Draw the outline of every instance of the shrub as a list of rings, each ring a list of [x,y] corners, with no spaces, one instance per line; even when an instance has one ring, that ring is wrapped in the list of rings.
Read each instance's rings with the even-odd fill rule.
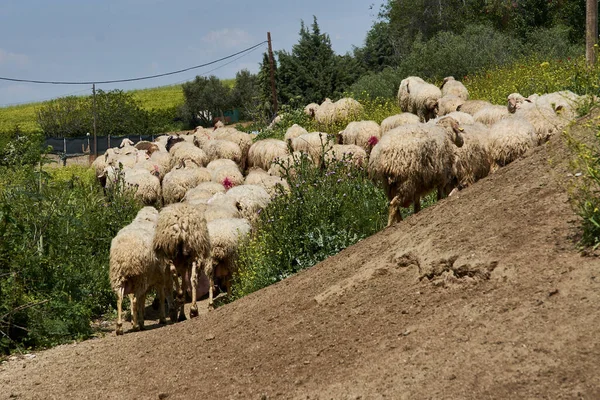
[[[576,174],[581,174],[571,192],[571,200],[576,212],[582,217],[582,232],[581,245],[596,248],[600,245],[600,125],[596,122],[588,122],[586,126],[585,135],[570,129],[565,132],[566,139],[575,156],[571,162],[571,166]],[[590,127],[594,132],[594,136],[589,137]]]
[[[47,172],[34,165],[14,164],[0,167],[0,296],[0,352],[7,352],[14,348],[23,346],[30,347],[49,346],[70,340],[86,338],[91,334],[90,321],[115,307],[115,297],[108,282],[108,261],[110,242],[120,228],[132,220],[140,206],[130,196],[112,192],[104,193],[93,177],[93,173],[76,167],[53,169]],[[38,158],[42,158],[38,149]]]
[[[316,167],[304,156],[296,160],[294,168],[297,172],[293,173],[289,170],[285,177],[290,185],[290,194],[281,192],[261,214],[256,234],[240,250],[240,272],[237,276],[234,286],[234,297],[240,297],[280,280],[302,269],[307,268],[376,232],[385,226],[387,215],[387,201],[382,190],[370,181],[364,169],[355,167],[348,161],[333,161],[326,164],[324,169]]]
[[[355,95],[358,100],[366,100],[378,98],[383,99],[396,99],[398,90],[402,78],[401,74],[395,69],[389,67],[378,73],[371,73],[363,76],[355,83],[350,87],[349,91]]]

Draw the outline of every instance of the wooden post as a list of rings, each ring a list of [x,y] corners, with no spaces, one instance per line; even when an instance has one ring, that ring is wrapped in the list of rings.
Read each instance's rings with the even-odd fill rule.
[[[598,5],[597,0],[586,0],[586,60],[589,66],[595,65],[597,58],[598,29]]]
[[[96,108],[96,94],[95,85],[94,83],[92,88],[93,92],[93,133],[94,153],[94,159],[96,159],[98,155],[97,148],[97,142],[96,121],[96,113],[97,115]]]
[[[277,93],[275,84],[274,61],[271,40],[271,36],[270,32],[267,32],[268,46],[269,59],[270,67],[270,76],[272,92],[273,100],[274,111],[274,115],[277,115],[278,111]]]

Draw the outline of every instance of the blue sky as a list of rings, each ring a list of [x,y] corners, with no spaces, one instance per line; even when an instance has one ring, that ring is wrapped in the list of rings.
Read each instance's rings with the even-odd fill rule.
[[[225,0],[0,0],[0,77],[42,80],[83,81],[112,80],[164,73],[209,62],[247,48],[266,39],[266,32],[271,31],[274,50],[289,50],[297,42],[301,19],[307,24],[312,24],[313,15],[317,16],[321,32],[329,33],[334,51],[341,54],[363,44],[366,33],[376,19],[382,0],[313,0],[291,1],[259,0],[249,1]],[[244,68],[256,72],[266,44],[253,52],[227,65],[219,64],[167,77],[125,84],[97,86],[105,91],[116,88],[125,90],[173,84],[192,79],[198,74],[208,75],[213,74],[221,78],[233,78],[236,72]],[[31,101],[43,100],[68,94],[84,94],[91,91],[90,86],[39,85],[0,81],[0,106]]]

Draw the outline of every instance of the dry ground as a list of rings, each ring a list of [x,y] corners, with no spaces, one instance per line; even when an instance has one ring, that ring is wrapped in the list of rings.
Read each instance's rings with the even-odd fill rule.
[[[559,137],[552,142],[467,189],[293,277],[198,318],[165,327],[62,346],[36,354],[35,358],[12,361],[0,367],[0,398],[81,399],[187,399],[192,398],[279,399],[600,399],[600,339],[600,257],[582,255],[575,246],[580,222],[569,205],[566,190],[570,178],[564,162],[569,156]]]

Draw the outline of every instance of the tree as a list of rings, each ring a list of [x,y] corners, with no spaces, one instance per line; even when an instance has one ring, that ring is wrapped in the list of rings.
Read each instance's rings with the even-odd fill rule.
[[[37,111],[37,120],[46,137],[73,137],[86,135],[92,125],[92,119],[90,97],[69,96],[44,103]]]
[[[260,112],[260,90],[258,80],[258,76],[250,73],[247,69],[244,69],[236,73],[235,85],[232,91],[232,102],[233,106],[240,109],[242,118],[256,120]]]
[[[336,56],[332,49],[329,35],[321,33],[315,16],[310,30],[301,21],[300,39],[292,48],[292,52],[281,51],[277,52],[279,64],[279,71],[278,85],[283,103],[300,105],[312,102],[321,102],[336,91]]]
[[[197,76],[194,81],[183,84],[184,102],[181,111],[181,117],[190,129],[199,125],[208,127],[213,125],[213,117],[222,116],[224,112],[232,106],[230,89],[226,86],[215,76],[211,75],[209,78]]]

